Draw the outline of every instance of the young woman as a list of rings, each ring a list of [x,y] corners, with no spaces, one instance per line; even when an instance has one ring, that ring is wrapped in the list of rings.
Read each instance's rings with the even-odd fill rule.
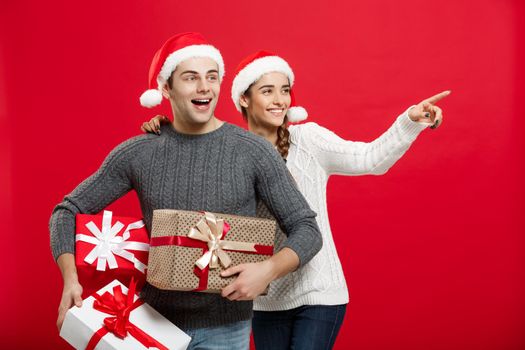
[[[428,127],[437,128],[442,122],[442,110],[434,104],[451,92],[445,91],[413,106],[399,116],[391,127],[377,139],[369,143],[346,141],[314,122],[288,127],[288,122],[297,122],[307,118],[306,110],[296,106],[293,93],[294,74],[287,62],[272,53],[261,51],[247,57],[238,66],[232,88],[232,99],[237,109],[248,123],[248,130],[265,138],[274,145],[285,161],[300,190],[313,210],[317,213],[317,221],[323,237],[323,249],[307,264],[298,270],[271,283],[268,294],[255,300],[254,305],[253,334],[257,350],[296,349],[328,349],[332,348],[343,320],[348,300],[348,292],[344,276],[331,233],[326,204],[326,188],[329,175],[382,175],[405,153],[421,131]],[[168,118],[158,116],[141,126],[144,131],[159,133],[161,123]],[[286,238],[282,232],[277,232],[276,249]],[[259,206],[258,211],[261,216],[271,215],[266,208]]]

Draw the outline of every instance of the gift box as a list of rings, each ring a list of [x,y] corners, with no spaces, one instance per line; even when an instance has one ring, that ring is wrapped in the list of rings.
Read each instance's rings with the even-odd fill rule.
[[[137,284],[132,280],[128,289],[120,281],[115,280],[84,300],[81,308],[74,306],[67,312],[59,335],[76,349],[89,350],[108,350],[112,349],[125,350],[151,349],[166,350],[179,350],[186,349],[192,339],[150,306],[142,301],[135,293]]]
[[[147,282],[158,288],[166,290],[195,291],[218,293],[235,279],[235,276],[224,278],[220,276],[220,272],[229,267],[244,263],[254,263],[268,259],[273,253],[273,248],[276,225],[274,220],[204,212],[173,210],[154,210],[153,215]]]
[[[116,278],[127,285],[133,277],[138,285],[139,290],[144,285],[147,265],[149,246],[149,240],[148,233],[142,220],[135,218],[113,216],[112,211],[104,211],[102,215],[94,215],[76,214],[76,264],[79,281],[83,288],[83,297],[90,295]]]

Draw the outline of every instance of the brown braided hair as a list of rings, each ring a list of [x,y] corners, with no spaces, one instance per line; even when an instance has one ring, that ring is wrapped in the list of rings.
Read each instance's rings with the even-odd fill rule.
[[[288,129],[288,119],[289,118],[285,117],[282,125],[280,125],[277,131],[277,133],[278,137],[276,146],[278,151],[281,155],[283,159],[286,159],[287,157],[290,146],[290,133]]]
[[[277,150],[280,154],[282,158],[286,160],[290,146],[290,133],[288,129],[288,119],[285,115],[283,122],[279,127],[277,131],[277,145],[276,143]],[[241,106],[241,112],[245,120],[247,120],[247,112],[245,107]],[[249,97],[251,93],[251,84],[250,87],[243,94]]]

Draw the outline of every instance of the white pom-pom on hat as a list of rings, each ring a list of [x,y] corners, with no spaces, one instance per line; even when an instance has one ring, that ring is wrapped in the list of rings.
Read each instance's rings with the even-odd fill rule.
[[[159,90],[149,89],[144,92],[140,97],[140,104],[145,107],[150,108],[154,107],[160,104],[161,104],[163,96]]]
[[[297,123],[303,121],[307,119],[308,115],[307,111],[302,107],[298,106],[294,106],[296,107],[290,107],[287,112],[287,117],[289,122],[293,123]]]

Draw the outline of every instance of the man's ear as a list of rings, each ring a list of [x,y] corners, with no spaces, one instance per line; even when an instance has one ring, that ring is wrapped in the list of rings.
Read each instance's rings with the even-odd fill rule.
[[[245,107],[243,108],[248,108],[249,102],[249,98],[245,95],[244,94],[240,96],[240,100],[239,102],[240,106]]]

